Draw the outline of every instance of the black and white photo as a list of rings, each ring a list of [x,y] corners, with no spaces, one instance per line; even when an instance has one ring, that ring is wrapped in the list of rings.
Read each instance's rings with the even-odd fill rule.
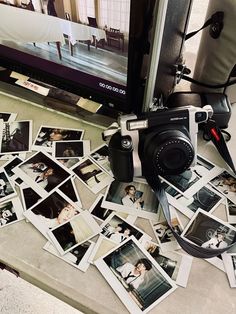
[[[3,130],[0,153],[3,154],[10,154],[22,152],[28,152],[31,150],[32,140],[32,123],[31,119],[26,121],[21,121],[5,122],[3,126]]]
[[[225,252],[222,254],[222,258],[224,265],[225,269],[228,279],[229,283],[231,288],[236,288],[236,255],[232,255]]]
[[[20,199],[17,197],[15,197],[10,200],[3,202],[0,203],[0,228],[5,227],[3,226],[9,225],[16,222],[24,219],[23,212],[23,208],[21,204]]]
[[[5,122],[10,122],[15,121],[16,117],[17,117],[17,113],[6,112],[2,112],[1,110],[0,115],[0,119],[1,119]]]
[[[42,150],[49,152],[52,152],[52,147],[54,142],[57,141],[61,141],[68,140],[66,141],[75,140],[80,140],[82,139],[84,134],[84,130],[78,129],[73,129],[55,126],[46,126],[42,125],[39,129],[39,130],[33,143],[32,148],[32,149],[37,151]]]
[[[87,241],[101,232],[101,229],[91,214],[86,210],[81,212],[66,222],[48,231],[48,235],[50,239],[57,249],[62,256],[73,249],[78,245],[83,243],[83,242]]]
[[[97,163],[110,174],[112,174],[110,166],[110,163],[108,158],[109,156],[108,148],[107,144],[103,144],[95,149],[96,150],[91,151],[90,156],[93,160]]]
[[[12,197],[16,195],[16,191],[13,185],[7,175],[4,169],[0,169],[0,200],[1,202]]]
[[[226,170],[223,170],[221,173],[212,180],[211,179],[211,184],[227,198],[233,202],[234,203],[236,203],[236,176],[230,173]]]
[[[110,175],[98,165],[91,159],[89,157],[85,157],[87,158],[84,158],[72,167],[70,168],[75,174],[80,181],[89,189],[94,193],[96,194],[102,190],[105,187],[110,184],[113,180],[112,176]]]
[[[102,229],[101,234],[110,239],[116,243],[120,243],[124,241],[130,237],[130,236],[134,236],[141,243],[147,240],[147,239],[151,239],[151,237],[143,231],[137,227],[131,224],[126,220],[121,217],[117,214],[116,213],[112,213],[100,226]]]
[[[114,180],[107,189],[102,204],[103,207],[114,210],[149,219],[156,219],[156,215],[158,211],[158,201],[155,195],[148,184],[146,182],[137,180],[130,183],[121,182]]]
[[[43,199],[38,201],[34,206],[27,210],[24,214],[27,219],[47,238],[47,232],[51,229],[69,220],[73,217],[81,212],[81,208],[80,208],[75,204],[64,194],[58,190],[53,192]]]
[[[101,258],[97,259],[94,263],[117,295],[127,308],[130,313],[146,313],[176,289],[176,285],[153,258],[140,244],[134,237],[131,237]]]
[[[90,141],[88,140],[74,140],[69,141],[65,140],[66,141],[55,141],[53,142],[52,151],[52,155],[57,159],[69,159],[80,158],[86,156],[90,153]]]
[[[235,224],[236,222],[236,204],[232,202],[228,199],[226,199],[226,210],[228,221],[231,224]]]
[[[193,243],[199,246],[204,248],[217,249],[223,249],[235,242],[236,236],[236,228],[220,219],[219,218],[200,209],[199,209],[192,218],[184,230],[181,236]]]
[[[24,161],[14,169],[15,173],[26,183],[37,191],[42,197],[47,195],[50,192],[59,186],[72,176],[72,172],[61,164],[55,159],[46,152],[36,152],[35,154]]]

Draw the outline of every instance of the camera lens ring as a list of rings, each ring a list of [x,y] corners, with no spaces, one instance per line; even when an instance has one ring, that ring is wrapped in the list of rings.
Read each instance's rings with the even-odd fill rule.
[[[190,167],[194,159],[195,154],[193,145],[192,145],[187,129],[178,129],[178,126],[174,129],[168,129],[166,126],[166,129],[158,130],[152,132],[148,134],[145,134],[141,152],[140,159],[144,160],[142,164],[146,171],[151,171],[156,170],[158,174],[163,175],[172,175],[181,173]]]

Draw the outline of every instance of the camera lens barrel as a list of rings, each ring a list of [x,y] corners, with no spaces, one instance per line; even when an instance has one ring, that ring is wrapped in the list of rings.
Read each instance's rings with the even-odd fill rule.
[[[148,134],[145,134],[143,143],[142,148],[140,152],[140,159],[143,160],[142,166],[145,167],[145,171],[152,171],[153,167],[160,175],[172,175],[181,173],[190,167],[194,159],[195,154],[193,146],[190,139],[188,135],[188,131],[181,126],[179,130],[177,126],[174,129],[166,127],[165,129],[159,131],[157,130]]]

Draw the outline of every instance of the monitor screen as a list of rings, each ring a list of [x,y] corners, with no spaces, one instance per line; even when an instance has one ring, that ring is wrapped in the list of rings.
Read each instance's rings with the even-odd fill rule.
[[[13,0],[9,1],[0,1],[0,65],[27,75],[34,79],[53,85],[98,102],[122,112],[138,111],[142,104],[144,85],[148,60],[150,41],[155,0]]]

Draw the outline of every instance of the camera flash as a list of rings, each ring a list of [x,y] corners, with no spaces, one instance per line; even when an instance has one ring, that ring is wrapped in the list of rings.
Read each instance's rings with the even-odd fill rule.
[[[127,122],[127,126],[128,130],[131,130],[129,131],[135,130],[144,129],[148,127],[148,120],[146,119],[144,120],[137,120],[129,121]]]

